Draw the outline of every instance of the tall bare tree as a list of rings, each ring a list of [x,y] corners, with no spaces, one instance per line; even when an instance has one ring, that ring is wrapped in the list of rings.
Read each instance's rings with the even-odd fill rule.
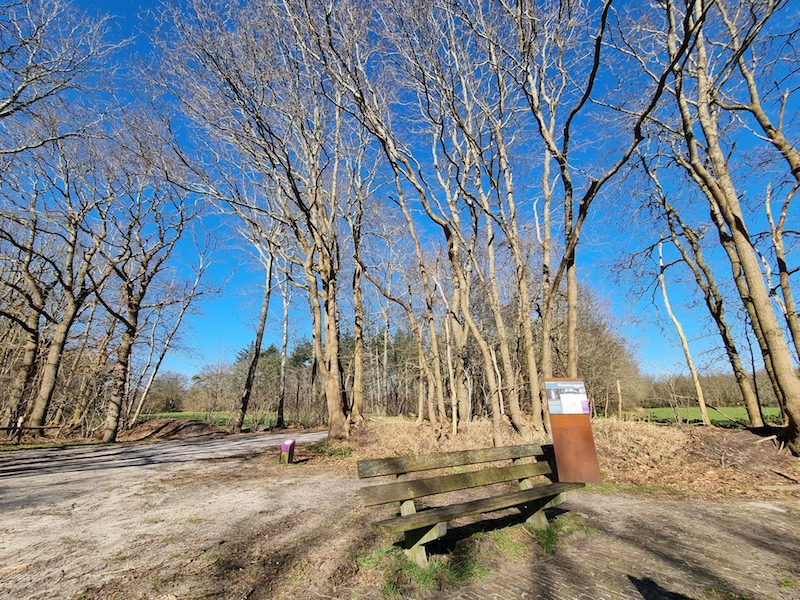
[[[339,358],[339,244],[340,202],[347,189],[344,162],[346,112],[324,94],[325,78],[317,58],[303,50],[302,32],[279,3],[257,2],[217,10],[200,1],[190,3],[188,13],[172,12],[173,37],[164,50],[165,67],[173,72],[166,82],[172,85],[187,114],[236,153],[248,177],[274,192],[268,211],[293,235],[299,252],[295,261],[303,270],[311,311],[314,349],[324,384],[331,437],[347,437],[348,427]],[[233,197],[222,190],[219,197]]]
[[[758,399],[755,388],[742,363],[737,343],[726,315],[726,302],[702,247],[703,234],[695,230],[687,224],[667,197],[667,193],[661,183],[654,164],[643,161],[644,168],[654,187],[654,198],[658,211],[656,218],[659,223],[666,223],[669,232],[668,236],[672,244],[678,251],[683,262],[689,269],[703,296],[705,304],[713,321],[719,332],[724,348],[740,390],[748,415],[751,426],[760,428],[764,424]]]
[[[32,199],[28,210],[15,215],[14,221],[25,220],[24,231],[16,231],[14,235],[22,253],[18,258],[22,279],[14,288],[26,287],[27,308],[19,323],[26,333],[25,352],[13,383],[10,400],[2,419],[4,426],[11,414],[20,412],[23,395],[33,377],[39,336],[39,322],[46,314],[47,299],[56,282],[49,268],[35,274],[37,261],[34,254],[42,236],[37,197],[44,191],[44,185],[36,185],[28,165],[39,160],[25,155],[57,140],[84,135],[97,116],[89,111],[73,110],[75,98],[81,98],[81,103],[90,103],[90,92],[98,87],[97,78],[111,69],[107,59],[116,46],[105,39],[106,22],[77,14],[69,3],[61,0],[7,0],[0,3],[0,134],[0,170],[6,183],[16,179],[18,192],[27,192]],[[3,226],[4,234],[13,230]],[[14,173],[6,173],[13,165]]]
[[[667,125],[667,131],[676,133],[673,157],[704,195],[721,244],[726,250],[739,293],[751,314],[754,326],[764,345],[765,359],[770,363],[779,396],[783,396],[788,419],[787,444],[794,454],[800,454],[800,380],[794,366],[788,344],[774,311],[753,236],[748,227],[748,218],[741,201],[733,160],[737,157],[735,132],[729,126],[731,114],[724,108],[730,93],[740,87],[733,79],[734,73],[741,72],[740,58],[747,55],[756,61],[755,42],[789,5],[785,2],[749,3],[735,5],[725,2],[699,0],[684,5],[671,1],[664,3],[663,11],[666,34],[660,38],[662,62],[672,64],[680,51],[677,41],[690,33],[692,37],[691,58],[672,71],[671,103],[676,118]],[[732,29],[736,32],[734,44],[718,43],[721,31],[730,42]],[[750,95],[752,88],[745,73],[742,82]],[[773,144],[783,145],[776,134]]]
[[[689,369],[697,400],[700,409],[702,421],[704,425],[711,425],[709,417],[704,393],[695,364],[690,351],[687,338],[684,331],[681,323],[673,311],[667,290],[665,272],[666,268],[663,259],[663,243],[658,243],[659,263],[659,285],[661,290],[665,308],[674,326],[681,343],[688,370]]]
[[[108,261],[101,260],[101,253],[108,248],[109,215],[116,191],[97,184],[98,180],[102,181],[105,155],[99,143],[84,138],[57,140],[40,152],[35,175],[36,185],[48,190],[39,209],[41,217],[39,221],[47,235],[58,239],[63,250],[55,257],[45,257],[57,281],[57,291],[64,304],[62,312],[54,319],[54,331],[42,369],[38,392],[34,400],[28,421],[30,426],[37,427],[44,425],[56,385],[64,350],[72,327],[86,301],[112,273],[115,258]]]
[[[258,365],[261,357],[261,351],[264,332],[266,325],[273,285],[273,269],[275,258],[272,252],[266,256],[264,292],[258,321],[247,372],[237,410],[231,425],[231,432],[240,433],[243,426],[254,384]],[[283,419],[281,414],[278,419]]]
[[[114,293],[111,297],[99,294],[107,310],[121,325],[120,339],[116,346],[112,388],[107,409],[103,441],[112,442],[116,440],[124,403],[129,399],[128,388],[131,376],[131,362],[135,343],[140,334],[143,313],[165,303],[174,303],[179,299],[154,297],[157,285],[166,272],[173,251],[198,210],[184,190],[169,183],[172,174],[164,169],[164,155],[147,128],[136,129],[136,124],[130,124],[130,135],[117,136],[108,151],[114,158],[109,167],[105,184],[117,194],[113,204],[106,213],[106,236],[112,242],[100,251],[112,272]]]
[[[40,348],[42,320],[48,317],[49,296],[58,281],[48,271],[46,257],[53,256],[52,249],[43,248],[38,238],[45,237],[40,229],[36,210],[12,211],[10,202],[4,211],[0,237],[4,243],[2,257],[3,268],[1,280],[4,292],[4,300],[0,309],[0,315],[11,322],[23,332],[24,338],[23,352],[11,384],[2,416],[2,426],[7,427],[18,423],[25,415],[25,399],[36,370],[36,361]],[[9,185],[6,189],[6,199],[10,200]],[[24,198],[28,192],[24,187],[20,191]]]

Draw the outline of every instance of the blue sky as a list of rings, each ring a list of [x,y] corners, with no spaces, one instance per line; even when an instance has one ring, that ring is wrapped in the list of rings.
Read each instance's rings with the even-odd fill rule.
[[[169,352],[162,366],[162,370],[172,370],[191,376],[197,373],[204,364],[214,364],[220,361],[232,361],[238,351],[252,343],[262,299],[264,271],[237,246],[237,242],[223,232],[219,237],[220,247],[214,256],[207,283],[211,287],[224,285],[222,293],[204,298],[198,307],[202,314],[187,315],[182,326],[179,343],[182,350]],[[91,15],[108,15],[112,18],[109,24],[110,35],[121,39],[132,38],[132,43],[123,51],[145,56],[149,50],[147,36],[140,34],[141,22],[138,16],[149,11],[157,12],[162,3],[157,1],[92,0],[73,0],[72,4],[78,9]],[[279,319],[282,312],[280,296],[276,291],[273,295],[270,310],[271,319],[265,334],[264,346],[274,343],[279,346],[281,335]],[[297,315],[297,320],[302,321],[304,317],[301,310]]]
[[[232,243],[215,256],[215,263],[210,273],[212,286],[228,282],[221,294],[205,299],[201,306],[203,315],[191,315],[187,317],[181,344],[192,351],[170,352],[161,369],[181,372],[190,376],[198,372],[203,365],[233,359],[237,351],[251,343],[261,302],[264,274]],[[664,330],[654,325],[655,312],[647,297],[632,299],[626,289],[609,276],[609,257],[616,249],[611,246],[606,223],[590,221],[582,238],[579,261],[580,278],[596,291],[601,299],[608,302],[614,320],[622,324],[622,333],[633,340],[639,351],[642,370],[656,374],[666,370],[679,369],[683,359],[674,331],[668,323]],[[134,37],[134,44],[127,49],[143,55],[148,51],[147,38],[137,33],[140,23],[136,15],[148,11],[158,11],[160,3],[147,1],[125,1],[75,0],[75,6],[90,13],[109,14],[114,18],[110,29],[121,37]],[[674,307],[691,339],[700,335],[696,324],[700,320],[691,317],[683,302],[685,298],[680,286],[674,284],[671,289]],[[280,345],[280,296],[276,292],[273,296],[265,343]],[[302,337],[308,329],[305,301],[295,292],[295,306],[293,310],[293,338]],[[698,353],[710,344],[708,340],[694,339],[692,344]],[[661,311],[660,295],[656,295],[656,303]],[[602,239],[602,243],[592,243],[593,239]]]

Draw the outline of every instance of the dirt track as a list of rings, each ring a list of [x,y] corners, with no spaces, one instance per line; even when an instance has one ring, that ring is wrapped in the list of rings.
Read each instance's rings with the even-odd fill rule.
[[[265,436],[232,437],[233,450],[223,451],[219,440],[53,451],[28,451],[0,455],[0,598],[19,599],[236,598],[373,598],[380,595],[380,574],[358,571],[352,553],[389,542],[376,539],[367,526],[375,511],[361,508],[355,492],[360,486],[352,460],[310,457],[299,450],[299,464],[284,467],[277,465],[277,451],[263,448],[287,437],[281,434],[268,442]],[[711,502],[659,499],[613,493],[592,494],[580,492],[550,515],[582,524],[562,540],[554,557],[543,554],[533,541],[529,554],[492,564],[490,575],[463,588],[445,587],[431,593],[432,597],[468,599],[629,599],[800,600],[800,503],[786,500]]]
[[[292,468],[278,468],[275,449],[268,464],[263,452],[281,444],[287,434],[239,436],[215,440],[169,441],[154,444],[17,451],[0,455],[0,598],[69,598],[94,589],[102,599],[113,595],[103,587],[120,579],[131,583],[138,597],[158,597],[162,580],[169,581],[195,566],[213,562],[208,553],[242,532],[284,518],[308,506],[286,500],[286,491],[293,486]],[[325,503],[327,485],[313,476],[303,480],[309,487],[302,500],[313,506]],[[305,443],[326,438],[324,431],[291,436]],[[269,476],[273,470],[280,478]]]
[[[516,600],[529,599],[552,600],[694,600],[796,600],[800,598],[800,503],[776,501],[719,503],[659,500],[614,494],[575,493],[570,501],[559,507],[587,527],[570,535],[554,556],[505,561],[501,568],[502,576],[477,581],[449,597],[455,600]]]

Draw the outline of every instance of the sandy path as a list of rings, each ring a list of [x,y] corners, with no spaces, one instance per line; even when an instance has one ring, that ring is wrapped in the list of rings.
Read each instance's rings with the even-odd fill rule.
[[[207,566],[217,558],[211,552],[227,540],[233,540],[320,506],[337,490],[337,481],[296,464],[286,468],[276,464],[276,451],[263,452],[283,442],[285,435],[256,435],[225,439],[126,446],[23,451],[0,455],[0,598],[71,598],[87,590],[98,589],[122,577],[148,579],[133,587],[141,597],[155,597],[163,589],[179,593],[174,587],[161,584],[196,566],[194,562]],[[325,432],[295,435],[299,443],[325,439]],[[292,474],[302,475],[303,494],[292,493],[299,479]]]

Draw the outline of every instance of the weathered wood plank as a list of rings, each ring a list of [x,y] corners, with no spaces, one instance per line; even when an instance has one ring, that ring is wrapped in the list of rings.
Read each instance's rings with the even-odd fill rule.
[[[409,500],[425,496],[482,486],[508,481],[523,479],[534,476],[547,474],[551,472],[549,464],[545,462],[523,464],[427,478],[397,482],[363,488],[358,492],[365,506],[370,506],[392,502]]]
[[[421,528],[461,517],[474,515],[517,506],[542,498],[554,497],[563,492],[584,487],[583,483],[560,482],[543,486],[539,486],[529,490],[523,490],[500,496],[493,497],[437,508],[428,509],[411,515],[396,517],[380,521],[372,524],[374,530],[384,533],[398,533]]]
[[[427,567],[427,553],[424,544],[434,540],[445,536],[447,532],[447,522],[442,523],[438,523],[432,527],[428,526],[418,530],[412,530],[404,532],[404,540],[403,544],[406,555],[419,566],[423,568]]]
[[[532,444],[522,445],[463,451],[413,456],[406,456],[364,460],[358,462],[358,468],[359,478],[364,478],[403,473],[408,473],[427,470],[474,464],[542,455],[541,445]]]

